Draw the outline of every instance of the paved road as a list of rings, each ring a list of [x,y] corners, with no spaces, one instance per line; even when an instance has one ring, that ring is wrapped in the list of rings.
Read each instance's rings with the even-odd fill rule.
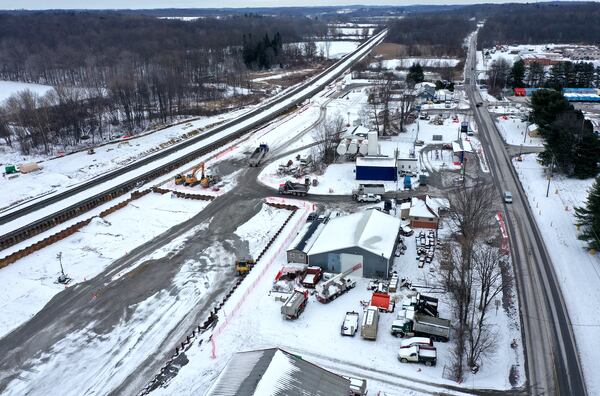
[[[519,295],[520,308],[526,355],[526,369],[528,380],[528,390],[531,394],[542,395],[587,395],[576,344],[565,303],[549,256],[534,219],[523,189],[512,166],[511,159],[500,137],[492,117],[484,106],[475,107],[482,99],[474,84],[476,80],[475,73],[470,71],[475,59],[476,35],[471,40],[466,67],[466,75],[470,80],[466,88],[479,130],[480,137],[491,167],[494,183],[499,191],[513,191],[514,201],[511,205],[504,205],[508,226]]]

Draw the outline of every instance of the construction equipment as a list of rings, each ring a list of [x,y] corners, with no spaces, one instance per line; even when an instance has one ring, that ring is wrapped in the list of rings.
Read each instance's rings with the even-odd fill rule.
[[[5,173],[8,174],[16,174],[18,171],[17,167],[15,165],[11,164],[7,164],[6,166],[5,164]]]
[[[290,320],[298,318],[303,311],[305,307],[308,300],[308,292],[306,291],[295,290],[288,298],[281,307],[281,313],[285,318]]]
[[[403,299],[402,304],[402,309],[408,309],[412,306],[415,312],[435,317],[439,317],[438,307],[439,303],[437,298],[431,297],[417,293],[416,294],[410,295]]]
[[[322,270],[320,267],[312,266],[308,267],[306,273],[301,282],[303,287],[310,288],[315,288],[317,284],[321,279],[322,275]]]
[[[411,347],[405,348],[400,348],[398,355],[398,359],[403,363],[423,363],[428,367],[436,365],[437,359],[437,355],[436,348],[426,346],[416,345]]]
[[[294,183],[288,180],[284,184],[280,185],[278,190],[279,194],[285,195],[306,196],[309,189],[309,183]]]
[[[221,180],[218,176],[209,175],[205,175],[200,181],[201,187],[206,188],[210,187],[216,184]]]
[[[391,331],[392,335],[401,337],[402,338],[406,336],[410,337],[419,336],[429,337],[435,341],[447,342],[449,340],[450,330],[450,320],[438,318],[415,312],[411,310],[404,310],[392,324]]]
[[[254,151],[250,157],[249,160],[249,166],[252,167],[257,167],[260,163],[260,162],[266,155],[269,150],[269,148],[267,144],[261,143]]]
[[[236,261],[235,265],[235,269],[237,273],[239,276],[243,276],[247,275],[254,266],[257,263],[252,259],[243,259],[245,260],[240,260]]]
[[[200,164],[193,169],[191,173],[187,174],[185,180],[184,185],[187,186],[192,186],[192,187],[198,184],[201,180],[205,178],[204,167],[205,169],[205,164],[206,163],[202,162]],[[197,177],[196,176],[196,172],[197,174],[200,170],[201,174],[201,178],[199,181]]]
[[[176,185],[180,185],[185,183],[186,179],[182,174],[178,174],[174,177],[174,181]]]
[[[362,268],[362,263],[358,263],[349,269],[331,278],[316,288],[317,293],[316,294],[317,300],[322,303],[328,303],[356,286],[356,282],[345,278],[347,276],[358,269]]]

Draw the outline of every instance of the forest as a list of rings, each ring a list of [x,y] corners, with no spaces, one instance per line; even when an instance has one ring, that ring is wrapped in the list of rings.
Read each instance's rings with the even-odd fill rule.
[[[600,3],[565,2],[553,3],[513,4],[490,6],[475,6],[465,9],[487,19],[479,34],[478,41],[478,48],[489,48],[497,44],[540,44],[547,43],[596,44],[600,43]]]
[[[56,89],[43,97],[24,92],[9,99],[0,109],[0,138],[10,145],[16,142],[22,153],[27,154],[33,149],[49,153],[54,145],[69,146],[78,144],[82,138],[103,139],[112,126],[118,126],[129,135],[152,124],[166,123],[180,116],[211,114],[215,109],[206,109],[205,102],[238,94],[240,105],[247,99],[241,94],[250,84],[250,71],[298,65],[317,60],[318,56],[314,42],[303,45],[289,45],[309,37],[319,37],[327,34],[327,24],[304,17],[284,16],[271,17],[252,14],[234,15],[222,18],[205,18],[194,21],[169,20],[137,15],[124,15],[114,12],[58,12],[0,13],[0,79],[53,85]]]
[[[476,23],[466,16],[458,14],[428,14],[424,13],[409,15],[404,18],[391,21],[388,25],[389,31],[386,41],[408,46],[407,56],[464,57],[466,50],[463,46],[465,38],[476,29]]]

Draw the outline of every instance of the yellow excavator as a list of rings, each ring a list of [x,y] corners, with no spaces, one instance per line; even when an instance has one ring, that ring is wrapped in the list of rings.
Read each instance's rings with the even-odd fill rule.
[[[178,174],[174,177],[174,181],[176,185],[179,185],[184,184],[186,179],[185,178],[182,174]]]
[[[205,164],[206,163],[202,162],[192,170],[192,172],[186,175],[184,185],[187,186],[194,186],[201,182],[205,177],[204,170]],[[201,173],[201,179],[199,180],[197,179],[196,174],[199,170]]]
[[[235,269],[237,273],[239,276],[243,276],[247,275],[254,266],[257,263],[252,259],[243,259],[245,260],[240,260],[236,261],[235,265]]]

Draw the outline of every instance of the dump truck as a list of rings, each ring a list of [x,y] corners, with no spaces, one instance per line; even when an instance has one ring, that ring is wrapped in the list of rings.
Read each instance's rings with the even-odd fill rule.
[[[435,341],[447,342],[449,340],[450,330],[450,320],[430,316],[409,310],[405,310],[403,314],[403,318],[401,313],[397,320],[393,321],[391,328],[391,334],[402,338],[406,336],[409,337],[419,336],[428,337]]]
[[[379,316],[379,312],[377,307],[369,306],[364,312],[361,327],[361,337],[365,339],[376,340],[377,336],[378,324]]]
[[[279,194],[286,195],[304,196],[307,195],[309,188],[309,184],[305,183],[295,183],[290,181],[286,181],[285,183],[279,186]]]
[[[356,282],[346,278],[349,274],[361,268],[362,268],[362,263],[358,263],[349,269],[339,274],[324,282],[316,288],[316,297],[319,302],[326,303],[332,301],[356,286]]]
[[[269,148],[267,144],[262,143],[257,147],[251,155],[249,159],[249,166],[252,167],[256,167],[260,164],[261,160],[265,157],[269,150]]]
[[[309,288],[315,288],[317,284],[321,279],[322,275],[322,268],[314,266],[307,267],[306,273],[301,282],[302,286]]]
[[[422,363],[428,366],[435,366],[437,361],[437,352],[435,347],[428,347],[416,345],[411,347],[405,348],[400,348],[398,355],[398,359],[403,363]]]
[[[305,307],[308,300],[308,292],[306,291],[295,290],[288,298],[284,303],[281,308],[281,313],[285,318],[289,320],[298,318],[303,311]]]
[[[240,260],[236,261],[235,265],[235,269],[237,273],[239,276],[243,276],[247,275],[256,263],[253,259],[243,259],[245,260]]]
[[[352,195],[355,200],[360,196],[368,194],[381,195],[385,194],[385,189],[384,184],[359,184],[358,188],[352,190]]]

